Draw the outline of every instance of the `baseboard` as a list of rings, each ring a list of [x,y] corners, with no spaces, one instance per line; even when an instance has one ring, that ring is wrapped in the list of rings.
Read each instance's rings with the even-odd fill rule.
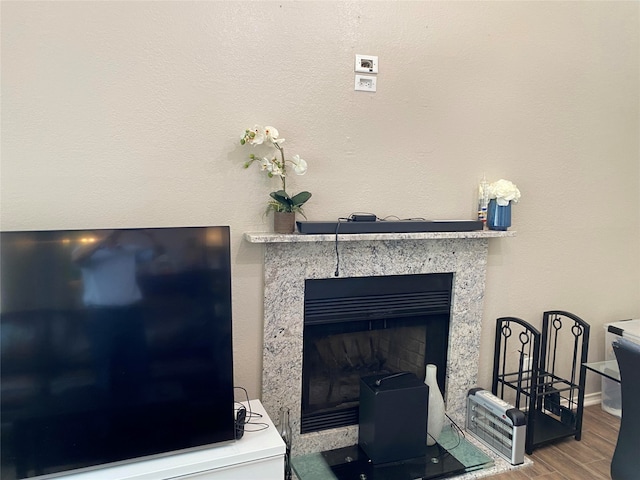
[[[601,404],[601,398],[602,400],[601,392],[593,392],[595,393],[585,394],[584,401],[584,406],[590,406],[597,405]]]
[[[589,394],[585,394],[584,401],[584,406],[587,407],[587,406],[600,405],[602,397],[601,396],[601,392],[596,392]],[[561,405],[568,406],[568,400],[562,397]],[[525,411],[527,410],[522,410]]]

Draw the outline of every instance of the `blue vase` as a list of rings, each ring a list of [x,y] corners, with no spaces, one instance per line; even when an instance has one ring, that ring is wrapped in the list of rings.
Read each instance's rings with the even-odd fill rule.
[[[488,206],[487,217],[487,225],[490,230],[497,230],[506,231],[511,225],[511,203],[505,206],[498,205],[495,199],[491,199]]]

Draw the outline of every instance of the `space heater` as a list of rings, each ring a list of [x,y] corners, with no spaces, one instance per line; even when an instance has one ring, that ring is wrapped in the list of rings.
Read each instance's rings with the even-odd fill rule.
[[[483,443],[500,456],[514,465],[523,464],[524,456],[526,436],[526,417],[523,412],[486,390],[479,388],[469,390],[467,400],[466,431]]]

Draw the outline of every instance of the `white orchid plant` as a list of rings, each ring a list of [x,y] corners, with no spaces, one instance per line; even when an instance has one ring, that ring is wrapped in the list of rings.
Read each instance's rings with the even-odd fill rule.
[[[488,186],[489,199],[495,199],[497,204],[500,206],[507,206],[512,200],[515,204],[519,201],[521,194],[517,186],[510,181],[503,179],[497,181],[492,183]]]
[[[274,149],[266,155],[261,157],[254,154],[249,154],[249,160],[244,164],[244,168],[248,168],[254,163],[259,164],[261,169],[271,178],[276,177],[280,178],[282,189],[270,193],[272,200],[268,202],[267,212],[272,210],[276,212],[300,212],[304,217],[303,206],[311,196],[311,192],[303,191],[291,197],[286,190],[287,167],[290,166],[294,173],[298,175],[304,175],[307,170],[307,163],[299,155],[295,155],[286,161],[283,146],[285,139],[280,137],[277,129],[271,126],[265,126],[256,125],[252,128],[245,130],[240,139],[241,145],[250,145],[254,146],[267,145]]]

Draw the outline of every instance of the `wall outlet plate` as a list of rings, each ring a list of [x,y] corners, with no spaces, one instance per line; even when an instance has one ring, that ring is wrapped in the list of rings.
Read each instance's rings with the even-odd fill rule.
[[[377,87],[376,82],[377,78],[373,76],[361,75],[355,75],[355,91],[364,91],[375,92]]]
[[[366,73],[378,73],[378,56],[356,54],[355,63],[355,72]]]

